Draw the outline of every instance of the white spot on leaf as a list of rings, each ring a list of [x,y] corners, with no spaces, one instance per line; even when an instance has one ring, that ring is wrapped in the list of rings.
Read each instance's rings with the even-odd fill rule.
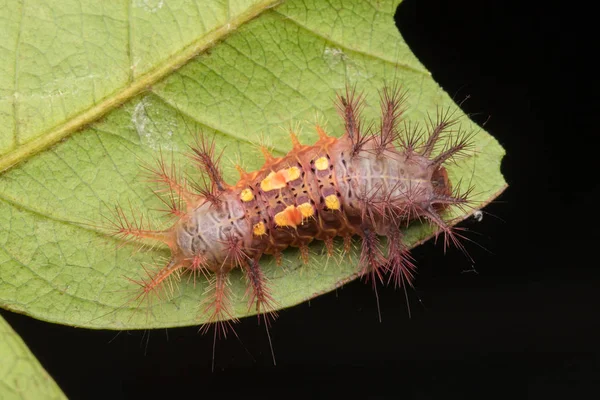
[[[154,13],[163,7],[164,3],[164,0],[134,0],[133,5],[135,7],[144,9],[144,10],[149,12]]]
[[[172,141],[173,131],[170,125],[157,111],[148,97],[144,97],[141,101],[137,103],[131,116],[131,121],[137,132],[142,144],[156,150],[160,148],[171,150],[177,150],[177,145]],[[153,112],[155,115],[151,116]]]
[[[341,49],[332,47],[327,47],[326,45],[323,55],[323,57],[331,69],[335,69],[333,68],[342,61],[346,59],[346,55]]]
[[[339,68],[339,64],[342,64],[345,70],[345,74],[348,81],[352,83],[370,79],[374,74],[369,73],[354,62],[350,58],[342,49],[326,46],[323,53],[323,57],[329,68],[333,70]]]

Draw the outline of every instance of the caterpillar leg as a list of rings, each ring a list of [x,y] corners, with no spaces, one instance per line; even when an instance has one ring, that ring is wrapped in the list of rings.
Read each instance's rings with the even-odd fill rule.
[[[264,318],[265,328],[272,356],[273,364],[276,365],[275,356],[269,330],[270,324],[270,319],[274,319],[278,316],[275,310],[276,304],[270,293],[270,291],[267,285],[267,280],[262,271],[257,259],[251,259],[242,265],[243,270],[247,280],[247,285],[246,296],[248,296],[248,304],[249,310],[255,303],[260,323],[261,315]]]
[[[242,268],[247,281],[247,286],[246,295],[248,298],[248,308],[250,309],[255,304],[257,313],[266,315],[265,319],[268,319],[268,315],[274,318],[278,315],[274,310],[276,305],[270,293],[267,282],[267,279],[264,275],[256,259],[251,259],[242,265]]]
[[[414,260],[411,256],[409,251],[402,241],[402,235],[399,229],[393,228],[388,237],[388,244],[387,268],[390,274],[389,276],[388,283],[393,281],[395,287],[404,287],[409,286],[413,287],[413,283],[416,267],[413,262]]]
[[[130,299],[129,302],[137,302],[136,311],[143,302],[147,302],[146,313],[150,312],[151,304],[154,297],[160,300],[163,300],[163,294],[167,292],[166,297],[173,297],[174,287],[178,282],[181,271],[186,265],[183,263],[172,259],[163,267],[156,271],[152,271],[142,265],[147,278],[132,279],[126,276],[126,279],[138,286],[140,289],[137,295]],[[175,278],[174,280],[170,278]]]
[[[231,293],[229,275],[229,271],[220,270],[215,272],[209,280],[209,285],[204,293],[206,297],[202,303],[204,313],[208,315],[207,321],[200,329],[201,333],[206,333],[213,324],[215,328],[215,335],[219,337],[223,336],[225,339],[229,330],[233,330],[233,324],[239,321],[233,314],[231,306]]]
[[[304,265],[308,264],[309,260],[309,256],[310,252],[309,246],[306,244],[302,244],[300,247],[300,253],[302,261]]]
[[[201,304],[204,313],[209,315],[207,322],[202,325],[199,330],[202,334],[206,334],[214,326],[213,339],[212,360],[211,364],[212,370],[214,373],[216,348],[217,339],[226,338],[230,330],[237,338],[237,334],[232,325],[240,321],[233,315],[231,304],[231,293],[229,277],[229,270],[222,269],[215,272],[213,276],[209,279],[209,285],[204,294],[206,296],[204,300]]]
[[[361,252],[359,261],[360,271],[360,275],[365,277],[366,280],[371,280],[373,287],[375,288],[378,279],[382,284],[384,282],[383,275],[385,270],[386,260],[381,251],[379,238],[374,231],[364,228],[361,235],[362,239]]]

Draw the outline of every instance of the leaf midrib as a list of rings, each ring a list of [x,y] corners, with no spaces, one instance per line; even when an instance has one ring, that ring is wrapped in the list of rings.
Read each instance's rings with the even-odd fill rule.
[[[194,57],[214,46],[246,22],[256,17],[264,11],[279,4],[282,0],[264,0],[249,9],[186,46],[177,53],[169,58],[163,63],[111,96],[44,133],[38,137],[16,148],[7,154],[0,158],[0,172],[4,171],[61,140],[94,121],[113,109],[123,104],[130,99],[181,67]]]
[[[264,11],[277,5],[282,0],[264,0],[236,18],[222,25],[185,47],[173,57],[169,57],[167,61],[124,88],[120,91],[101,102],[42,134],[38,137],[18,147],[14,150],[0,158],[0,173],[8,169],[81,129],[132,98],[181,67],[191,59],[201,53],[214,46],[244,23],[256,17]],[[311,34],[324,39],[337,46],[344,47],[346,50],[372,57],[390,63],[391,61],[358,49],[351,49],[305,26],[299,22],[282,13],[275,12]],[[426,71],[419,70],[405,64],[396,65],[417,73],[427,74]],[[217,131],[243,141],[242,139],[233,134],[211,127]],[[211,126],[202,121],[196,121],[204,125]]]

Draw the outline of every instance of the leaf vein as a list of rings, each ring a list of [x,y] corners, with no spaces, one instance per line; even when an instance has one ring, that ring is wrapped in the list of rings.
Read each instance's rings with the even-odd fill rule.
[[[369,58],[380,60],[386,63],[400,67],[406,70],[418,73],[428,77],[431,75],[427,71],[413,67],[404,63],[394,62],[363,50],[353,48],[313,30],[289,16],[277,10],[272,10],[271,12],[281,15],[287,20],[304,30],[334,45],[339,48],[359,54]]]

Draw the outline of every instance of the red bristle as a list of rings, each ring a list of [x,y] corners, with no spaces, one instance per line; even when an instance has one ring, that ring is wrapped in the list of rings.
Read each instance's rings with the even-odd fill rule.
[[[393,143],[398,141],[400,136],[398,125],[404,111],[403,107],[406,100],[406,93],[398,86],[384,87],[380,93],[381,107],[381,118],[379,134],[374,136],[376,143],[376,153],[381,154],[387,149],[393,148]]]
[[[215,140],[214,136],[211,141],[203,134],[196,135],[196,141],[195,146],[191,146],[192,153],[191,157],[197,164],[201,170],[205,172],[212,183],[218,191],[223,191],[228,187],[223,179],[219,164],[224,151],[221,151],[217,156],[215,146]]]
[[[336,105],[339,113],[342,117],[345,123],[346,133],[352,142],[352,154],[356,154],[362,149],[368,138],[362,128],[361,113],[364,106],[364,100],[362,94],[356,94],[355,87],[351,87],[347,85],[345,91],[345,95],[338,95]]]

